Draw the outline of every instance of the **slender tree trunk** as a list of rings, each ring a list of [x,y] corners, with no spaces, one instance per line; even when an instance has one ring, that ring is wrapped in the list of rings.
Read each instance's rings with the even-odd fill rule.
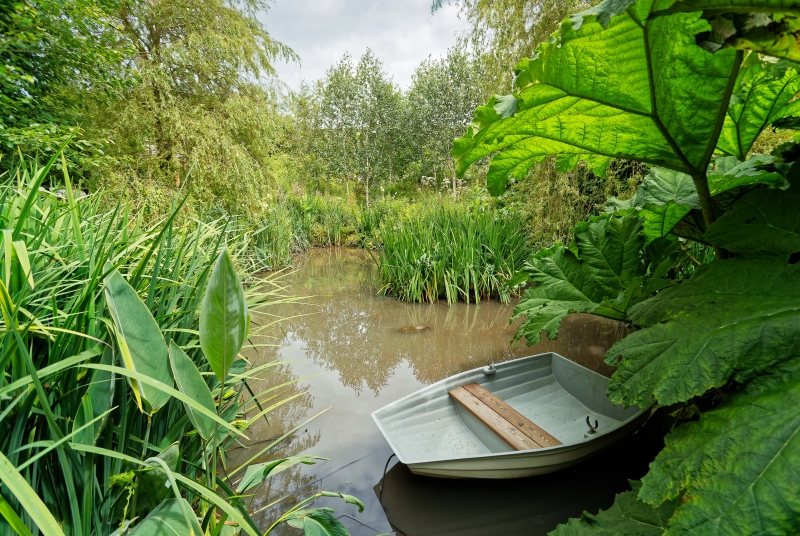
[[[365,178],[365,184],[366,202],[366,206],[368,209],[369,205],[369,174],[367,174]]]

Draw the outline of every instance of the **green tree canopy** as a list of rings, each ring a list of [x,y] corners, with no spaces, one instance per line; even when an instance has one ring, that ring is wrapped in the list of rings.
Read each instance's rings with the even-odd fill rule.
[[[272,38],[255,14],[269,5],[263,0],[211,0],[202,2],[163,0],[148,1],[124,0],[114,12],[124,35],[136,50],[134,65],[140,82],[109,108],[98,110],[94,127],[98,135],[113,140],[113,153],[124,162],[122,177],[98,177],[98,184],[117,188],[125,182],[136,194],[136,200],[162,208],[189,174],[197,199],[206,211],[218,208],[230,213],[247,213],[256,217],[262,210],[261,203],[271,182],[266,163],[275,150],[273,132],[280,127],[276,104],[279,84],[274,76],[273,62],[277,60],[295,60],[296,54]]]
[[[70,135],[75,133],[81,141],[81,134],[74,129],[86,118],[86,99],[95,100],[118,94],[131,80],[126,61],[131,51],[122,42],[115,23],[113,0],[3,0],[0,4],[0,122],[0,153],[13,153],[17,147],[29,154],[39,151],[52,152]],[[85,140],[76,147],[87,145]]]

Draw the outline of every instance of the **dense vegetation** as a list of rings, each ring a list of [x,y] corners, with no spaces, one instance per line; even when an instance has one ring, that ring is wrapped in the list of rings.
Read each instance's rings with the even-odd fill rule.
[[[3,250],[0,260],[0,482],[0,533],[86,534],[155,533],[159,521],[182,533],[255,533],[248,496],[271,475],[314,457],[226,468],[225,451],[273,408],[271,391],[254,397],[246,381],[268,367],[248,370],[238,356],[249,331],[249,312],[289,297],[273,280],[249,281],[244,292],[238,275],[290,265],[295,252],[314,246],[347,245],[374,250],[384,291],[410,301],[504,299],[528,285],[514,315],[525,318],[517,335],[530,343],[556,335],[565,315],[582,311],[627,322],[634,332],[609,350],[606,363],[617,368],[608,394],[613,402],[664,407],[676,422],[650,472],[608,510],[568,522],[556,534],[636,533],[643,519],[651,533],[793,534],[800,530],[797,478],[797,370],[798,204],[800,140],[793,140],[799,109],[797,2],[603,0],[600,4],[578,0],[459,0],[471,30],[445,56],[421,62],[408,89],[399,89],[374,53],[343,57],[320,79],[292,93],[276,78],[273,63],[296,55],[272,39],[258,16],[269,8],[267,0],[19,0],[0,2],[0,210]],[[274,521],[322,535],[344,530],[327,509],[307,508],[313,496]]]
[[[255,268],[240,230],[226,227],[224,222],[179,226],[173,217],[152,227],[131,213],[128,205],[105,211],[99,195],[77,199],[66,174],[61,192],[39,191],[53,160],[45,168],[18,167],[0,191],[4,252],[0,261],[0,304],[3,322],[0,387],[0,509],[2,534],[29,534],[34,526],[45,535],[112,533],[138,520],[130,535],[160,534],[160,523],[167,523],[179,534],[219,533],[226,526],[255,535],[261,533],[252,521],[243,492],[259,485],[265,478],[297,463],[314,463],[310,456],[249,465],[277,443],[268,444],[241,467],[226,467],[225,449],[245,437],[250,426],[284,402],[266,404],[277,394],[269,390],[246,398],[248,378],[276,364],[246,369],[247,363],[237,357],[250,330],[250,318],[269,304],[288,299],[283,289],[271,280],[252,281],[244,292],[235,266]],[[342,526],[326,509],[303,509],[303,501],[274,522],[333,530]],[[334,494],[357,504],[357,499]]]
[[[519,332],[530,343],[537,342],[543,329],[553,339],[564,316],[582,311],[628,322],[637,329],[610,349],[605,362],[617,368],[607,394],[617,404],[666,407],[677,420],[647,475],[608,510],[574,519],[553,534],[794,534],[800,530],[800,487],[795,477],[798,461],[798,365],[797,328],[799,167],[795,140],[778,146],[768,155],[750,152],[768,126],[794,128],[798,109],[797,39],[792,32],[799,10],[796,4],[743,2],[731,6],[702,1],[682,4],[608,0],[563,22],[559,33],[539,47],[537,55],[518,64],[513,95],[495,98],[477,111],[473,125],[453,150],[460,172],[489,154],[488,189],[500,194],[512,178],[523,178],[536,163],[553,154],[566,166],[582,160],[591,168],[603,168],[611,158],[635,159],[652,167],[632,199],[611,199],[605,213],[575,227],[571,243],[540,250],[524,268],[531,285],[515,312],[526,319]],[[754,27],[743,20],[760,20]]]

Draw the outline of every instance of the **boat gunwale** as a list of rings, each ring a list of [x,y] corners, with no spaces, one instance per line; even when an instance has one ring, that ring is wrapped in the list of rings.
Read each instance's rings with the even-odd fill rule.
[[[585,441],[540,448],[515,451],[497,452],[450,458],[439,458],[416,461],[407,461],[399,452],[398,448],[382,425],[378,414],[424,392],[435,389],[446,382],[463,377],[467,377],[483,370],[483,367],[478,367],[445,378],[409,394],[378,409],[371,413],[373,420],[400,462],[410,466],[436,463],[453,462],[486,458],[527,457],[532,454],[536,456],[552,454],[557,452],[578,449],[626,426],[632,421],[641,417],[644,412],[651,410],[652,406],[640,410],[624,421],[619,421],[617,426],[596,434],[591,438]],[[580,367],[604,380],[610,380],[605,376],[598,373],[555,352],[545,352],[538,354],[526,356],[494,365],[498,372],[508,365],[545,356],[557,357],[575,366]]]

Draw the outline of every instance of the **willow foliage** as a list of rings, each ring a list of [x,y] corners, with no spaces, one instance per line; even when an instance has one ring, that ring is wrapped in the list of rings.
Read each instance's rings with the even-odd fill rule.
[[[459,6],[461,13],[471,24],[471,29],[464,40],[473,50],[481,51],[480,61],[483,93],[493,93],[499,88],[508,89],[513,81],[513,68],[520,59],[534,54],[539,43],[545,41],[559,26],[562,20],[575,11],[589,6],[594,2],[583,0],[452,0],[448,2]],[[434,0],[432,6],[433,10],[441,8],[445,0]]]
[[[119,188],[125,184],[135,192],[134,200],[162,213],[172,193],[183,186],[183,181],[190,175],[195,196],[204,211],[219,209],[223,211],[256,216],[264,211],[261,203],[271,182],[267,167],[268,158],[275,150],[274,133],[280,126],[275,100],[279,85],[274,76],[273,61],[297,59],[290,49],[272,39],[255,14],[269,6],[260,0],[238,1],[213,0],[201,3],[186,1],[123,2],[116,15],[122,27],[122,33],[136,51],[134,63],[139,82],[109,108],[98,110],[94,129],[114,142],[113,152],[122,162],[121,176],[97,179],[104,187]]]

